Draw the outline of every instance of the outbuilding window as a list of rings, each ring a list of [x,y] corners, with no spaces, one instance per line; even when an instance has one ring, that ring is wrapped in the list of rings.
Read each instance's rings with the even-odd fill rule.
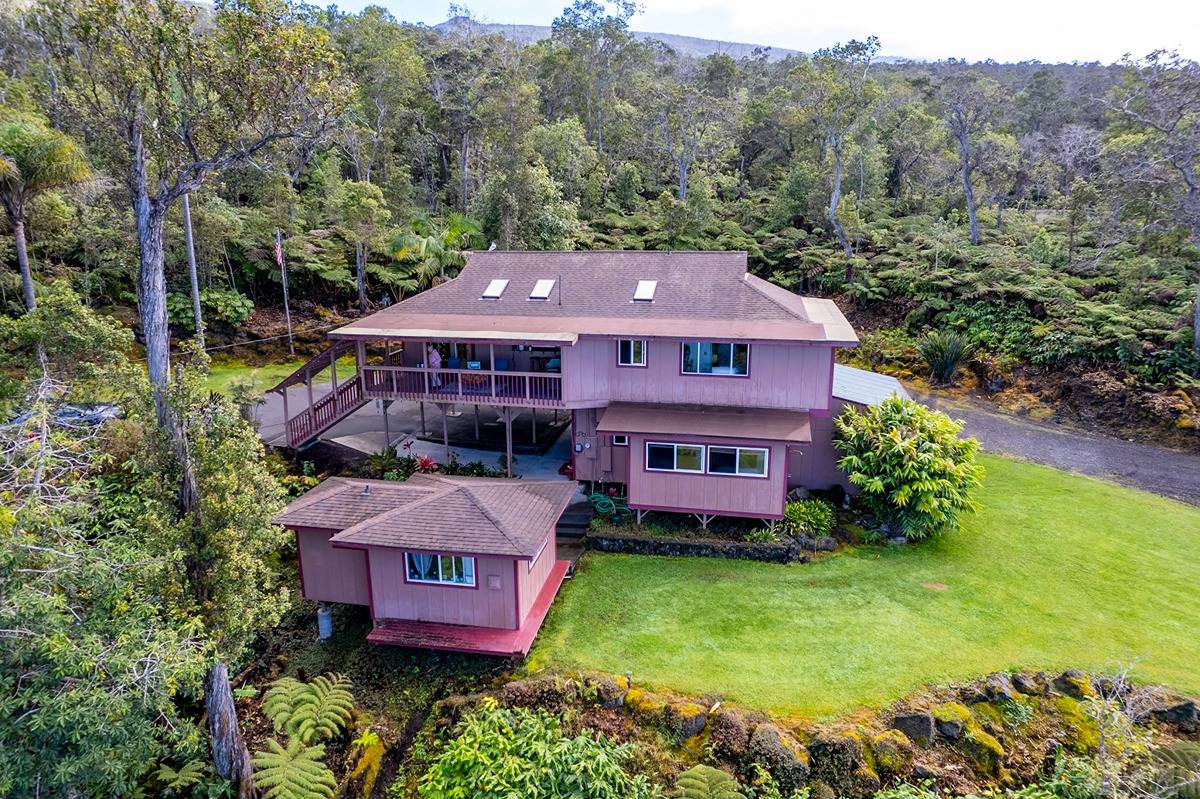
[[[707,447],[708,473],[715,474],[744,476],[767,477],[769,450],[765,448],[710,446]]]
[[[703,473],[705,469],[704,445],[646,442],[646,469],[652,471],[668,471],[698,473]]]
[[[435,584],[447,584],[471,587],[475,586],[475,558],[451,555],[407,552],[406,557],[407,578],[409,582]]]

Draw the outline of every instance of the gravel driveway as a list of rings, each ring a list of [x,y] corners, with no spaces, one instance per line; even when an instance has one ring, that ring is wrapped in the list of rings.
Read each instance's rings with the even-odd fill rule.
[[[964,433],[978,439],[986,451],[1013,456],[1060,469],[1107,479],[1200,506],[1200,455],[1093,434],[1058,425],[1033,422],[1017,417],[997,413],[972,402],[913,392],[914,398],[965,422]]]

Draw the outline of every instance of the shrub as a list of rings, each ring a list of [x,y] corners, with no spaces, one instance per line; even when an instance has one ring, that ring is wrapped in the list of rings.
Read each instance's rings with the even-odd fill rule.
[[[265,695],[262,708],[265,715],[271,719],[277,732],[286,731],[289,737],[309,744],[315,739],[329,739],[346,727],[350,719],[354,704],[349,679],[339,674],[329,674],[316,677],[308,684],[288,676],[275,681]]]
[[[956,373],[961,363],[971,355],[973,348],[964,337],[954,331],[929,332],[916,343],[918,351],[928,366],[931,383],[946,385],[953,382]]]
[[[644,776],[630,776],[622,768],[633,752],[630,745],[618,745],[602,735],[581,734],[571,738],[562,733],[559,718],[540,710],[500,708],[494,698],[488,697],[456,727],[454,735],[419,782],[419,795],[425,799],[505,799],[518,796],[527,799],[569,796],[581,799],[649,799],[657,795]]]
[[[891,397],[861,413],[850,406],[835,419],[834,444],[842,456],[838,464],[852,483],[861,489],[863,502],[882,524],[912,539],[920,539],[955,527],[959,513],[975,507],[970,494],[980,483],[984,469],[975,462],[979,446],[977,440],[960,438],[961,424],[940,413],[910,400]]]
[[[736,780],[724,771],[707,765],[699,764],[679,774],[673,796],[681,799],[745,799]]]
[[[833,506],[827,502],[817,499],[807,499],[788,503],[785,509],[784,525],[787,532],[793,536],[804,535],[819,537],[827,536],[832,532],[835,521],[835,514]]]

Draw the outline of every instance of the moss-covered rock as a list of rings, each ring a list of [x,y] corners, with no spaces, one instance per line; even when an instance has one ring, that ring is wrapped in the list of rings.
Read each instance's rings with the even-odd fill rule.
[[[778,784],[780,789],[784,794],[788,794],[804,785],[810,772],[810,763],[809,752],[790,735],[771,723],[763,723],[756,726],[750,736],[747,748],[748,757],[764,766]]]
[[[1020,672],[1012,675],[1011,682],[1016,691],[1027,696],[1043,696],[1049,692],[1049,679],[1043,672]]]
[[[1067,696],[1054,697],[1052,705],[1067,735],[1067,740],[1063,743],[1070,749],[1079,753],[1086,753],[1094,751],[1099,747],[1100,733],[1097,720],[1087,714],[1080,700]]]
[[[626,708],[638,722],[648,724],[661,724],[666,703],[662,698],[639,688],[634,687],[629,689],[625,695],[624,702]]]
[[[1052,681],[1054,690],[1069,697],[1080,700],[1096,696],[1096,692],[1090,679],[1082,672],[1078,670],[1067,670]]]
[[[905,735],[906,738],[915,743],[926,747],[932,742],[935,732],[934,720],[932,714],[926,711],[900,712],[892,718],[891,726]]]
[[[680,739],[688,739],[700,734],[705,728],[708,717],[706,709],[698,704],[691,702],[669,702],[663,710],[663,724],[669,733]]]
[[[606,676],[602,676],[595,679],[593,683],[597,703],[603,707],[610,708],[619,708],[623,706],[628,688],[626,680]]]
[[[555,712],[561,711],[578,697],[578,685],[574,680],[551,675],[510,681],[501,687],[498,700],[507,707],[541,708]]]
[[[736,762],[740,761],[745,755],[749,740],[749,724],[741,714],[731,708],[722,708],[713,715],[710,741],[713,752],[717,757]]]
[[[941,735],[951,740],[957,740],[962,734],[965,728],[971,719],[970,710],[964,705],[957,702],[948,702],[936,706],[931,710],[937,731]]]
[[[1000,776],[1006,754],[998,739],[974,723],[967,726],[956,744],[957,748],[971,761],[977,773],[994,778]]]
[[[869,749],[864,746],[863,738],[856,730],[844,729],[839,731],[825,732],[815,735],[809,746],[813,776],[831,786],[839,797],[866,796],[878,789],[880,780],[875,770]]]
[[[833,788],[823,781],[819,780],[813,780],[809,786],[809,795],[810,799],[837,799],[837,795]]]
[[[891,777],[898,776],[906,772],[911,766],[914,756],[914,747],[912,742],[904,733],[897,729],[889,729],[874,735],[870,738],[869,745],[876,771],[882,776]]]

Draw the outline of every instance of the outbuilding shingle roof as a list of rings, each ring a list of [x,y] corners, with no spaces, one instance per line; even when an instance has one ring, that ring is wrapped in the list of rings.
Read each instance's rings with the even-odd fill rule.
[[[290,527],[311,527],[338,530],[331,540],[336,543],[401,548],[415,550],[523,557],[533,557],[577,490],[575,484],[565,481],[535,481],[431,475],[415,475],[405,482],[332,477],[287,507],[274,521]]]
[[[467,264],[458,277],[330,333],[332,338],[418,337],[525,338],[572,343],[579,335],[625,335],[674,337],[698,333],[735,338],[818,341],[842,345],[858,343],[852,328],[831,300],[799,296],[748,273],[745,252],[590,251],[582,252],[489,251],[467,253]],[[655,281],[653,301],[643,302],[633,299],[640,281]],[[543,300],[529,297],[539,281],[555,281]],[[508,281],[499,297],[484,299],[488,286],[499,280]]]

